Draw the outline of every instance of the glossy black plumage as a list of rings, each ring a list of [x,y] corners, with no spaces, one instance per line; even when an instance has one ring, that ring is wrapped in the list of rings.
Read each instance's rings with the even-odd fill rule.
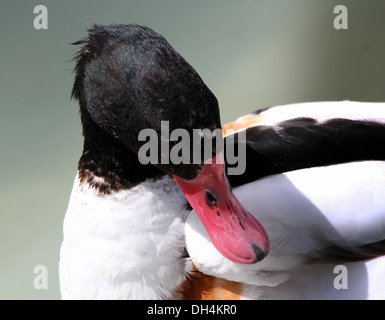
[[[228,177],[233,187],[241,185],[269,175],[305,168],[343,163],[364,160],[385,160],[385,124],[372,121],[360,121],[344,119],[333,119],[320,123],[313,119],[307,118],[297,118],[279,123],[273,126],[257,126],[246,129],[246,172],[242,175],[232,175]],[[234,142],[238,143],[237,137]]]

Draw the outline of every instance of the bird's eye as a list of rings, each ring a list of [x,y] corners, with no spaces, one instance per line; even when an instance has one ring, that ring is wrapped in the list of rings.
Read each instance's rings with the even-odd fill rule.
[[[205,192],[206,200],[206,202],[210,208],[211,207],[217,206],[217,200],[216,198],[211,191],[207,190]]]

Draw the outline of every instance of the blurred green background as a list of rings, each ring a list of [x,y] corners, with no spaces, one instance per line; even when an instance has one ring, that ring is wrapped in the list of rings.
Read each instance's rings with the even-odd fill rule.
[[[41,1],[0,0],[0,101],[1,105],[0,132],[0,299],[59,299],[58,265],[60,244],[62,237],[62,224],[82,146],[81,127],[76,103],[70,100],[74,64],[71,60],[77,49],[69,43],[86,36],[86,30],[94,23],[136,23],[146,25],[162,34],[195,68],[220,101],[223,123],[259,108],[275,105],[306,101],[335,100],[385,101],[385,0],[367,0],[332,1],[326,0],[239,0],[201,0],[187,1],[181,0]],[[333,28],[334,6],[344,4],[348,9],[348,30],[337,30]],[[45,265],[48,269],[48,290],[36,290],[33,285],[34,275],[33,270],[36,265]],[[46,5],[48,10],[48,30],[34,30],[34,7],[40,4]]]

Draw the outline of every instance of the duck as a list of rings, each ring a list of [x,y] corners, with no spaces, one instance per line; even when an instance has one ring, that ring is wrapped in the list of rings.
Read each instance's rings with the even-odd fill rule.
[[[385,196],[385,103],[334,101],[298,103],[261,109],[222,126],[218,101],[195,70],[160,34],[143,25],[93,25],[86,38],[73,43],[81,47],[75,58],[75,79],[71,96],[79,102],[84,144],[63,224],[63,240],[60,251],[59,274],[62,299],[235,299],[385,299]],[[212,143],[195,157],[191,154],[202,148],[201,141]],[[175,137],[163,134],[164,122]],[[161,157],[174,153],[178,161]],[[232,152],[238,149],[238,160]],[[186,149],[187,156],[179,157]],[[147,157],[153,151],[154,158]],[[243,158],[245,166],[239,166]]]

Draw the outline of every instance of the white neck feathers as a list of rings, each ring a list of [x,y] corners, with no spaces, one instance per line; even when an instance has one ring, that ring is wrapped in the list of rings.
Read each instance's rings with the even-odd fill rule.
[[[61,250],[60,273],[61,288],[63,299],[169,299],[178,297],[176,290],[184,279],[185,264],[181,256],[185,247],[184,238],[184,221],[188,212],[185,197],[172,179],[166,176],[156,181],[147,181],[128,190],[122,190],[106,194],[100,194],[86,183],[80,183],[77,175],[74,185],[64,223],[64,239]]]

